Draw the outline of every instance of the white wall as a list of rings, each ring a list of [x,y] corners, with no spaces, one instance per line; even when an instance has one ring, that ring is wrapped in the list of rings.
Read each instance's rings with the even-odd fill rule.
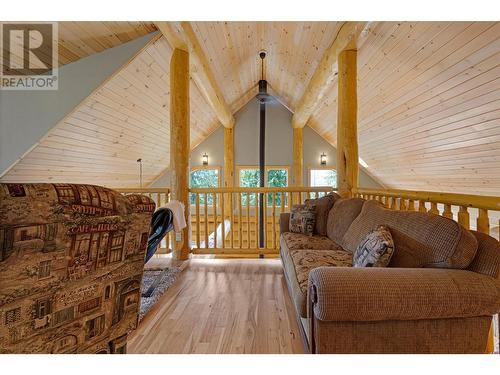
[[[293,130],[291,124],[292,114],[282,105],[267,106],[266,117],[266,165],[293,166]],[[235,127],[234,134],[235,167],[239,165],[253,165],[258,166],[259,158],[259,105],[257,100],[252,100],[235,114]],[[304,184],[308,184],[308,178],[309,168],[320,167],[319,157],[322,152],[327,153],[327,166],[336,167],[336,149],[310,128],[306,126],[303,131],[304,165]],[[209,157],[209,165],[221,167],[221,182],[223,178],[223,128],[220,127],[190,153],[190,166],[202,166],[202,153],[207,153]],[[359,182],[362,187],[380,188],[381,186],[363,171],[360,170]],[[171,184],[168,171],[151,186],[156,187],[167,187]]]
[[[59,71],[59,89],[52,91],[6,91],[0,90],[0,176],[16,161],[28,151],[54,126],[61,120],[83,100],[89,96],[102,82],[123,65],[153,37],[153,33],[121,45],[87,57],[61,67]]]

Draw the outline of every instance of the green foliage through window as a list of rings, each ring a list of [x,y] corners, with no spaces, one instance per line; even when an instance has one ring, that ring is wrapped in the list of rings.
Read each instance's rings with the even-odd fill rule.
[[[215,188],[219,187],[219,169],[198,169],[190,172],[190,188]],[[208,194],[208,204],[213,204],[213,198],[214,194]],[[190,194],[190,204],[195,204],[195,194]],[[200,194],[200,204],[205,204],[205,194]]]

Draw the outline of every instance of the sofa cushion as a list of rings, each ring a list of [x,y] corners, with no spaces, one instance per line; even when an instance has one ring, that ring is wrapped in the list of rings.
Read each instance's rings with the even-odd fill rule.
[[[338,244],[332,241],[328,237],[322,236],[310,236],[302,234],[290,232],[285,232],[280,236],[281,247],[286,247],[290,250],[304,250],[308,249],[325,250],[343,250]]]
[[[380,226],[372,231],[361,241],[353,255],[353,267],[386,267],[390,261],[394,251],[394,243],[390,232],[388,228],[384,226]]]
[[[307,317],[307,285],[309,272],[314,268],[321,266],[334,266],[338,267],[351,266],[352,262],[352,255],[346,251],[340,250],[289,250],[283,247],[280,252],[289,290],[295,307],[298,313],[302,317]]]
[[[476,238],[478,242],[478,249],[473,261],[468,268],[469,270],[490,276],[496,279],[498,279],[500,275],[500,242],[488,235],[477,231],[470,231]]]
[[[333,241],[340,244],[346,232],[353,221],[359,214],[365,201],[359,198],[342,198],[337,200],[336,200],[332,208],[329,213],[327,221],[327,236]]]
[[[290,232],[308,235],[308,236],[312,236],[314,234],[314,230],[316,218],[316,206],[303,204],[304,205],[294,205],[291,210],[290,217],[290,221],[289,226]]]
[[[336,200],[341,198],[338,194],[334,193],[330,193],[322,197],[314,199],[307,199],[304,204],[316,206],[316,219],[314,231],[314,234],[325,236],[327,235],[327,223],[328,215]]]
[[[355,219],[345,234],[341,244],[344,249],[354,251],[361,240],[375,227],[379,225],[385,225],[389,227],[394,241],[395,251],[390,264],[391,267],[401,267],[405,268],[420,267],[449,268],[466,268],[474,258],[478,246],[476,238],[467,230],[453,220],[439,216],[420,212],[402,211],[396,211],[384,208],[378,201],[366,201],[359,216]]]

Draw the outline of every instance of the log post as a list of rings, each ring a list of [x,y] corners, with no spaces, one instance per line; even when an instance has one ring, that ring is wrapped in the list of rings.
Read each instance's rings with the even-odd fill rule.
[[[352,189],[358,186],[358,152],[357,129],[357,50],[344,50],[340,52],[338,59],[339,68],[338,75],[338,103],[337,126],[337,181],[339,194],[343,197],[350,197]]]
[[[224,179],[223,186],[226,188],[230,188],[234,187],[234,128],[225,127],[224,130]],[[226,198],[225,206],[229,208],[234,207],[231,205],[231,201],[233,198],[233,193],[226,194],[225,200]]]
[[[171,199],[181,201],[185,206],[185,214],[188,227],[183,229],[180,235],[176,234],[174,242],[173,255],[174,259],[180,260],[184,260],[188,259],[191,245],[190,237],[191,227],[189,204],[189,171],[190,137],[189,79],[189,55],[187,51],[175,48],[173,52],[170,63],[170,141],[171,189]]]
[[[298,128],[293,128],[293,149],[292,184],[294,186],[303,186],[303,128],[302,127]]]

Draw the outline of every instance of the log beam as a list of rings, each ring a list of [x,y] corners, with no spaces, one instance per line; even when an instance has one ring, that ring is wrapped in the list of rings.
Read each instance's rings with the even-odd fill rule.
[[[303,128],[293,128],[293,155],[292,178],[292,186],[303,186]]]
[[[222,125],[226,128],[232,128],[235,122],[234,117],[216,81],[208,60],[190,23],[188,22],[181,22],[175,30],[172,26],[170,22],[155,22],[156,27],[160,30],[173,48],[182,49],[188,51],[190,55],[191,64],[191,76],[196,85],[207,102],[211,107]]]
[[[355,49],[360,42],[357,40],[367,35],[368,23],[364,22],[345,22],[340,29],[336,37],[329,48],[325,52],[310,81],[296,107],[292,120],[292,126],[295,128],[304,127],[307,123],[333,81],[338,72],[338,56],[341,51],[345,49]]]
[[[337,127],[337,181],[339,194],[343,197],[351,197],[352,189],[358,187],[358,175],[359,171],[358,158],[357,123],[357,50],[342,50],[338,57],[339,64],[338,85],[338,104]]]
[[[189,177],[190,133],[189,78],[189,53],[184,50],[175,48],[173,52],[170,64],[170,121],[171,185],[171,199],[181,201],[185,206],[185,216],[189,227],[183,229],[181,233],[175,235],[173,253],[174,259],[180,260],[184,260],[188,259],[190,251],[190,232]]]

